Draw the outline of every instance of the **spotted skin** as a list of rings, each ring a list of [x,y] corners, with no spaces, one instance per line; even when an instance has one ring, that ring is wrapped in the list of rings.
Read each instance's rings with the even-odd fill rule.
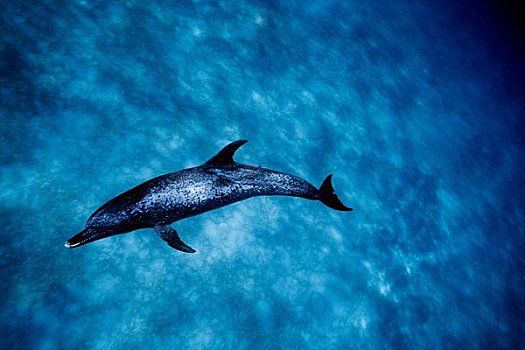
[[[119,195],[106,203],[93,213],[86,223],[86,228],[66,242],[66,247],[72,248],[114,235],[145,228],[153,228],[163,240],[176,249],[186,252],[196,252],[193,248],[186,245],[169,225],[179,220],[190,217],[256,196],[282,195],[324,201],[323,194],[309,182],[293,175],[260,167],[236,163],[233,159],[233,153],[247,141],[241,140],[230,144],[204,165],[163,175],[150,180]],[[344,209],[333,207],[337,210],[352,210],[343,206]]]
[[[163,175],[148,181],[118,196],[103,206],[92,215],[87,223],[88,227],[100,229],[117,228],[117,227],[138,229],[153,227],[159,224],[168,224],[240,201],[256,196],[279,195],[300,197],[310,199],[318,199],[319,191],[312,185],[304,180],[292,175],[263,168],[240,164],[229,167],[217,167],[201,166]]]

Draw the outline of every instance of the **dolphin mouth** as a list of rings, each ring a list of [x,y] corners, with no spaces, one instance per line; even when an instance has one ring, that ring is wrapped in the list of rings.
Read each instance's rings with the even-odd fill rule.
[[[80,246],[89,242],[91,237],[93,237],[93,234],[88,229],[84,229],[79,233],[72,237],[67,240],[64,245],[67,248],[71,249]]]
[[[112,235],[108,233],[103,231],[99,231],[91,228],[86,228],[80,232],[67,240],[64,245],[67,248],[75,248],[83,245]]]
[[[64,245],[65,247],[70,249],[75,248],[84,244],[89,243],[87,242],[83,242],[73,243],[69,241],[71,240],[69,240],[64,243]]]

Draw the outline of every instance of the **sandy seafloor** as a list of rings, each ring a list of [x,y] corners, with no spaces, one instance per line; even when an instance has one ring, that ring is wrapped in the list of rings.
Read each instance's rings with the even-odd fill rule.
[[[522,52],[503,16],[491,6],[459,1],[389,2],[335,1],[4,1],[0,5],[0,349],[488,349],[525,347],[525,234],[524,89]],[[328,173],[334,173],[334,186],[342,201],[356,209],[350,213],[334,212],[320,203],[287,197],[255,198],[174,224],[183,239],[198,252],[190,256],[170,248],[150,229],[101,240],[71,251],[63,246],[66,239],[81,230],[90,214],[108,199],[154,176],[201,164],[229,142],[239,139],[251,141],[237,152],[236,160],[297,174],[318,186]]]

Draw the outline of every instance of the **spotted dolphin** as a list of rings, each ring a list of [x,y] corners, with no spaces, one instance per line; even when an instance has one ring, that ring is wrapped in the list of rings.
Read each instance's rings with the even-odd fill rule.
[[[328,175],[318,190],[305,180],[290,174],[255,166],[237,163],[233,159],[234,154],[247,140],[238,140],[227,145],[208,161],[202,165],[159,176],[143,183],[115,197],[103,205],[91,215],[82,231],[69,239],[64,245],[71,249],[107,237],[146,228],[153,228],[157,233],[170,246],[185,253],[194,253],[195,250],[182,241],[175,229],[170,226],[173,222],[190,217],[256,196],[282,195],[321,201],[326,206],[339,211],[353,211],[342,203],[334,192],[331,182],[332,174]]]

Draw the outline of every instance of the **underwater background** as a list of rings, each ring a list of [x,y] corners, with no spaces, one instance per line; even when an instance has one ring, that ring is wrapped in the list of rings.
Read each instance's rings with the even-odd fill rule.
[[[113,1],[5,1],[0,6],[0,348],[7,349],[455,349],[525,348],[525,191],[524,64],[523,45],[512,12],[487,2],[449,1]],[[155,176],[202,164],[229,142],[239,139],[250,141],[235,154],[238,162],[263,166],[300,176],[317,186],[331,172],[336,193],[354,212],[336,212],[317,202],[287,197],[258,197],[173,224],[181,238],[198,252],[186,255],[167,246],[151,229],[104,239],[70,251],[63,243],[82,229],[89,215],[110,198]]]

